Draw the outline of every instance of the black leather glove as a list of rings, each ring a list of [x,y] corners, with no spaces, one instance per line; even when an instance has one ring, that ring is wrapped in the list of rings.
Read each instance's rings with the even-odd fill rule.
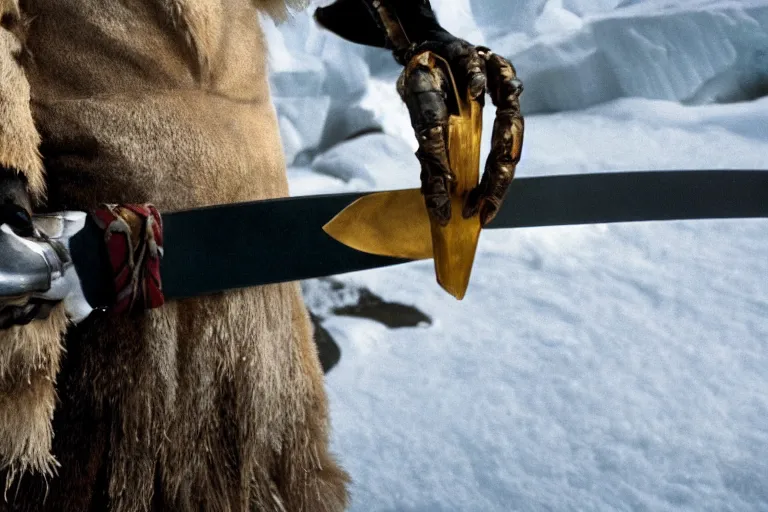
[[[514,176],[522,151],[524,124],[519,101],[523,88],[511,63],[487,48],[475,46],[451,34],[440,25],[428,0],[339,0],[330,6],[316,10],[315,18],[321,25],[342,37],[356,43],[392,49],[395,59],[406,67],[398,82],[398,90],[410,113],[412,123],[419,145],[417,156],[421,164],[422,191],[429,214],[444,226],[452,216],[450,196],[455,177],[450,168],[447,150],[448,125],[451,107],[450,102],[452,86],[444,70],[426,55],[430,52],[442,57],[450,67],[460,93],[467,90],[471,99],[482,102],[487,91],[497,109],[492,138],[492,147],[481,182],[467,197],[461,214],[468,217],[479,213],[482,226],[487,225],[498,212]]]
[[[354,43],[389,49],[395,51],[395,56],[402,65],[408,61],[403,58],[401,49],[395,48],[394,42],[389,39],[385,28],[377,17],[373,0],[340,0],[327,7],[316,9],[315,18],[324,28]],[[397,10],[397,14],[410,43],[416,45],[429,41],[447,43],[458,39],[447,31],[439,24],[428,0],[389,0],[390,4]]]

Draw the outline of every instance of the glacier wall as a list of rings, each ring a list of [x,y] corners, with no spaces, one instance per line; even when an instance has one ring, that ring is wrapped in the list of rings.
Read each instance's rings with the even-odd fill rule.
[[[526,86],[523,106],[526,113],[549,112],[581,108],[621,97],[638,97],[672,100],[690,103],[728,102],[752,99],[768,93],[768,2],[711,2],[675,7],[652,7],[643,3],[618,8],[609,12],[586,17],[581,28],[560,35],[545,34],[529,42],[525,49],[517,49],[514,41],[499,40],[497,49],[511,57]]]
[[[484,44],[512,59],[526,87],[521,102],[525,115],[579,109],[623,97],[641,97],[699,104],[747,100],[768,94],[768,0],[519,0],[431,0],[443,24],[454,33],[479,44]],[[371,93],[371,77],[393,83],[399,69],[387,51],[356,46],[318,28],[307,12],[276,28],[269,20],[264,26],[270,46],[271,82],[288,164],[306,165],[324,151],[359,134],[381,131],[381,122],[364,102]]]

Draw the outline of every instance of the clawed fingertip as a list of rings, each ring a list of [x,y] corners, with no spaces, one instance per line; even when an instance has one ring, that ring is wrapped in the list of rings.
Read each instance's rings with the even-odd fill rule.
[[[465,201],[463,209],[462,214],[465,219],[468,219],[477,214],[479,210],[480,202],[479,200],[480,196],[478,188],[474,188],[468,195]]]
[[[498,211],[495,205],[489,201],[485,201],[480,211],[480,216],[481,226],[484,227],[488,225],[495,217]]]

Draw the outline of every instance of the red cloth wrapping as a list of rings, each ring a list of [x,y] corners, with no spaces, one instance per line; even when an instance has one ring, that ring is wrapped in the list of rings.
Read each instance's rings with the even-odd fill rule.
[[[163,252],[162,218],[156,208],[149,204],[144,205],[103,205],[92,213],[97,225],[104,230],[104,238],[112,269],[116,302],[110,310],[116,314],[160,307],[164,304],[160,271],[160,264]]]

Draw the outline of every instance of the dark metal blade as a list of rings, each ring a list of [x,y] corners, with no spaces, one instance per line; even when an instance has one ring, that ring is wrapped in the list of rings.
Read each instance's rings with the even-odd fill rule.
[[[501,210],[489,227],[494,228],[528,227],[666,220],[745,218],[768,217],[768,170],[698,170],[694,171],[660,171],[601,173],[523,178],[513,181],[509,194]]]
[[[261,201],[246,204],[219,206],[173,213],[164,217],[165,249],[162,266],[163,286],[167,297],[185,297],[250,286],[298,280],[396,264],[405,260],[370,255],[347,247],[327,235],[322,229],[323,225],[340,211],[363,194],[350,194],[311,196]]]
[[[163,287],[167,298],[184,298],[238,288],[319,277],[404,263],[408,260],[371,255],[354,250],[334,240],[322,230],[323,225],[364,193],[298,197],[210,207],[163,214],[165,250],[162,266]],[[506,228],[665,220],[768,217],[768,171],[653,171],[553,176],[515,179],[502,209],[488,228]],[[108,305],[110,300],[108,272],[98,229],[91,225],[72,241],[72,252],[88,298],[98,305]]]

